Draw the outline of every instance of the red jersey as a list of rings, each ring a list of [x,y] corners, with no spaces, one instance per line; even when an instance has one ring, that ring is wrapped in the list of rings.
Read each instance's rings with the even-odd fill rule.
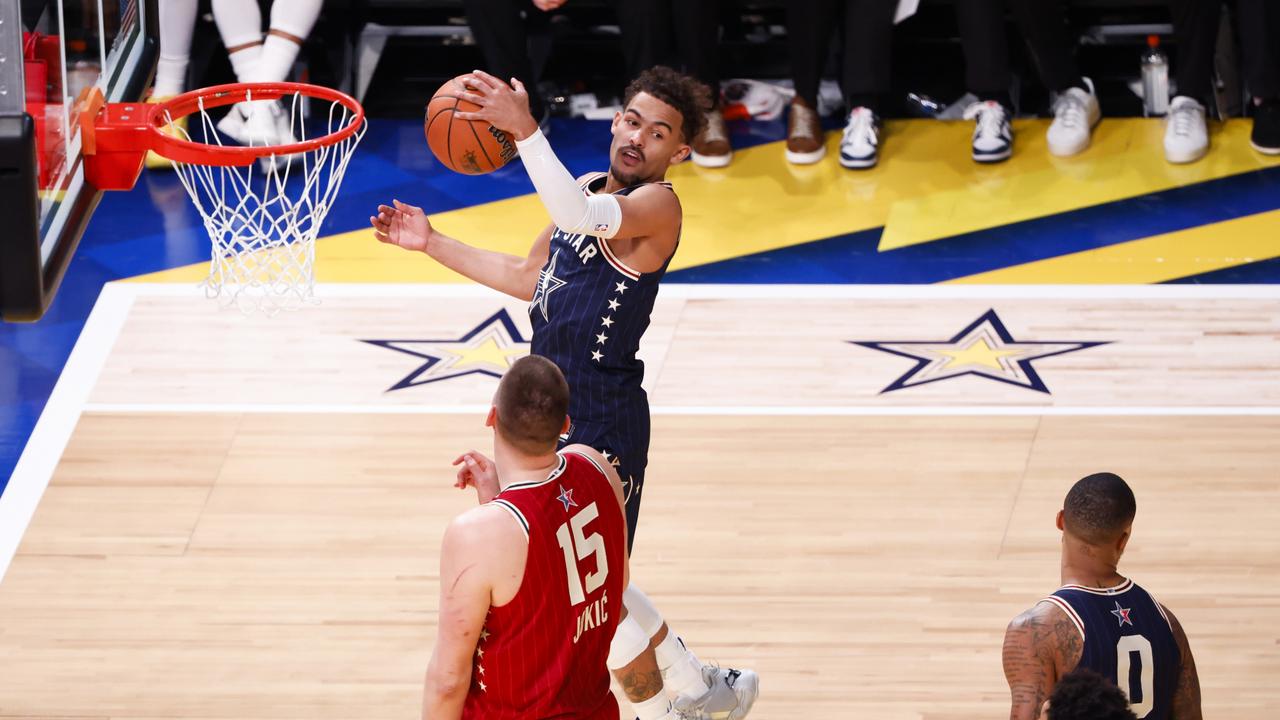
[[[462,714],[463,719],[511,720],[618,720],[620,710],[611,692],[606,660],[622,606],[626,522],[611,484],[594,461],[576,453],[562,451],[559,465],[545,481],[511,484],[490,501],[512,514],[526,531],[528,539],[527,560],[521,587],[508,604],[490,609],[477,646],[471,684]]]

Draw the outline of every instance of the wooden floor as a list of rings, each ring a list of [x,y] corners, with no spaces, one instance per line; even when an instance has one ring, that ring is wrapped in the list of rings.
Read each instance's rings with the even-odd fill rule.
[[[763,692],[752,718],[875,718],[879,720],[973,720],[1004,717],[1009,701],[1000,666],[1000,642],[1008,619],[1057,587],[1059,538],[1053,518],[1070,483],[1089,472],[1111,470],[1129,479],[1139,499],[1135,531],[1123,569],[1179,615],[1198,658],[1207,718],[1271,720],[1280,704],[1280,440],[1280,416],[1065,415],[1046,412],[1012,415],[655,414],[653,447],[632,573],[702,658],[759,670]],[[108,403],[216,400],[189,389],[230,384],[226,377],[192,373],[186,389],[173,375],[146,389],[165,364],[147,354],[140,319],[158,308],[138,301],[118,338],[41,502],[0,588],[0,718],[369,719],[417,717],[422,676],[434,637],[439,539],[446,521],[474,500],[450,487],[452,458],[459,450],[490,445],[480,414],[109,409]],[[1247,401],[1222,377],[1222,396],[1187,389],[1203,373],[1187,365],[1169,396],[1220,405]],[[1057,340],[1114,332],[1093,315],[1080,326],[1032,331]],[[1087,355],[1044,379],[1069,397],[1087,393],[1073,382]],[[693,360],[674,323],[664,355],[668,371]],[[1219,318],[1208,344],[1230,334],[1230,310],[1217,303],[1202,312]],[[1123,386],[1137,352],[1090,393]],[[896,367],[851,384],[882,386],[906,368]],[[1277,335],[1254,331],[1239,341],[1275,349]],[[1244,323],[1274,323],[1276,316],[1248,306]],[[661,384],[688,382],[683,372],[661,378],[654,397],[675,391]],[[881,339],[927,338],[885,327]],[[1249,362],[1263,376],[1275,370],[1255,354]],[[796,369],[796,388],[821,381]],[[330,399],[293,388],[299,402]],[[683,317],[707,317],[690,303]],[[1157,335],[1179,338],[1172,322]],[[1261,401],[1275,396],[1258,382]]]

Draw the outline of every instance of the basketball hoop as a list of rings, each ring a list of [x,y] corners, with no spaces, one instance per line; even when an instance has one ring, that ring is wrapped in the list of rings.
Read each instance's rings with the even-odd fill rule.
[[[367,127],[362,106],[350,96],[331,89],[302,83],[237,83],[191,91],[161,103],[104,103],[100,92],[92,92],[78,103],[86,181],[101,190],[131,189],[136,183],[148,149],[170,160],[199,213],[212,243],[210,272],[203,285],[208,296],[248,313],[258,310],[270,314],[314,300],[315,239],[335,198],[352,155]],[[208,111],[232,104],[283,101],[287,106],[291,131],[300,132],[301,141],[285,145],[257,144],[251,135],[249,146],[224,145]],[[319,108],[311,114],[324,123],[325,134],[308,139],[303,115],[304,100]],[[183,117],[191,117],[189,130],[172,123]],[[163,131],[169,125],[178,131],[178,137]]]

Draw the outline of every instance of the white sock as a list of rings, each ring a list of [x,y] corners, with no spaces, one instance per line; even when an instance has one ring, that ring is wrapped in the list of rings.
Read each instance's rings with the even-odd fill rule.
[[[159,3],[160,57],[157,66],[153,95],[161,97],[179,94],[184,91],[187,71],[189,65],[191,45],[197,11],[198,0],[170,0]]]
[[[675,634],[668,629],[667,635],[655,648],[656,660],[668,692],[695,698],[701,697],[709,688],[702,675],[702,664],[698,658],[682,644]]]
[[[630,701],[632,708],[639,720],[665,720],[675,717],[671,703],[663,692],[660,692],[653,697],[643,701]]]
[[[275,35],[268,34],[263,43],[257,67],[255,73],[255,82],[280,82],[286,80],[290,75],[295,61],[300,49],[299,45],[286,38]]]
[[[322,0],[274,0],[271,11],[271,29],[304,40],[310,32],[322,8]],[[288,38],[268,33],[264,41],[255,80],[259,82],[281,82],[289,77],[301,45]]]
[[[212,7],[215,21],[224,44],[228,49],[243,46],[250,45],[229,55],[238,82],[253,82],[261,50],[262,32],[262,16],[256,0],[212,0]]]

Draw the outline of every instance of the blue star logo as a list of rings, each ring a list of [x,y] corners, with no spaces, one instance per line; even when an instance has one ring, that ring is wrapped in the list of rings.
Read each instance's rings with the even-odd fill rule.
[[[549,321],[549,316],[547,304],[551,294],[565,285],[565,281],[555,277],[559,249],[552,256],[547,266],[541,270],[537,287],[530,306],[539,308],[543,317],[544,321]]]
[[[562,485],[558,485],[560,492],[556,499],[562,503],[567,513],[570,507],[577,507],[578,505],[573,498],[573,489],[566,490]]]
[[[967,375],[973,375],[1048,394],[1049,390],[1033,366],[1032,361],[1107,344],[1110,341],[1016,341],[992,308],[949,340],[901,341],[848,341],[863,347],[916,360],[916,365],[882,390],[881,394]]]
[[[360,341],[425,360],[418,367],[389,388],[389,392],[475,374],[499,379],[516,359],[529,353],[529,340],[525,339],[507,311],[502,309],[456,339],[366,340]]]

